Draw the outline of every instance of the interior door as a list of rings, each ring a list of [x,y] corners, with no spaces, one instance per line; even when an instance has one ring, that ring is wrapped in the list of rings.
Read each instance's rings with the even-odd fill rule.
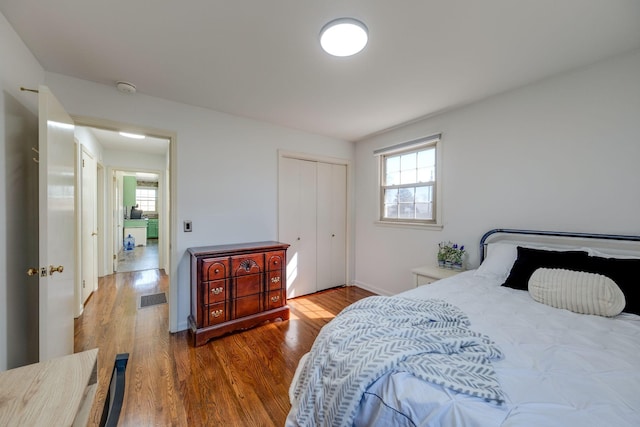
[[[119,192],[118,178],[114,175],[112,180],[113,207],[112,212],[113,216],[112,221],[113,226],[112,261],[112,269],[111,273],[118,271],[118,255],[122,245],[123,231],[121,222],[122,222],[123,215],[120,191]]]
[[[282,157],[279,172],[279,241],[290,244],[287,254],[287,297],[290,298],[316,292],[316,264],[317,260],[316,223],[316,162],[287,158]]]
[[[39,361],[73,353],[74,324],[73,319],[75,263],[75,161],[73,121],[47,87],[40,85],[39,92],[39,284]]]
[[[97,165],[95,159],[88,153],[82,150],[82,188],[81,205],[82,209],[81,224],[81,240],[82,248],[81,252],[82,266],[82,281],[80,285],[82,304],[84,304],[93,291],[97,290],[97,220],[96,203],[97,181]]]
[[[317,237],[318,245],[317,252],[318,256],[317,269],[317,291],[322,290],[346,284],[346,165],[333,164],[320,162],[317,165]]]

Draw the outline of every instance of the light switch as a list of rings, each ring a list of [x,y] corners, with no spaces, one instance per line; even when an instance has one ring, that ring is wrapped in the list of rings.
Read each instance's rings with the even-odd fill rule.
[[[190,220],[185,220],[184,223],[184,232],[192,232],[192,221]]]

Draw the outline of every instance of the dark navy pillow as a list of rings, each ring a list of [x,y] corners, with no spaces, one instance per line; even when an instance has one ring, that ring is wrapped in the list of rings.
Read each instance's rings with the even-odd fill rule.
[[[506,280],[502,285],[508,287],[521,290],[528,290],[528,283],[531,276],[538,268],[558,268],[579,271],[587,271],[583,268],[589,264],[589,255],[584,251],[555,251],[523,247],[517,246],[517,258]]]
[[[581,271],[600,274],[610,278],[615,282],[625,295],[626,305],[623,311],[640,315],[640,259],[632,259],[606,258],[594,256],[590,256],[587,263]]]

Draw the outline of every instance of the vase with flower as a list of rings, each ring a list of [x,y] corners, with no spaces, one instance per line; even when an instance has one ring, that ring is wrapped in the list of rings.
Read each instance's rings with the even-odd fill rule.
[[[460,270],[463,268],[463,258],[465,253],[464,245],[459,245],[454,243],[450,242],[439,242],[439,249],[437,255],[438,263],[439,267]]]

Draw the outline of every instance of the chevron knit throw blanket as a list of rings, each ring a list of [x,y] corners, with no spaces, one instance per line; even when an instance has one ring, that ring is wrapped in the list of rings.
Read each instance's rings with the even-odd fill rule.
[[[504,398],[491,362],[502,358],[502,353],[488,337],[469,330],[469,319],[460,309],[442,300],[414,300],[397,297],[372,296],[359,301],[346,308],[334,319],[322,328],[304,364],[301,368],[298,382],[292,385],[292,409],[295,413],[295,421],[300,426],[351,426],[364,391],[376,380],[387,373],[405,371],[421,379],[464,393],[501,404]]]

